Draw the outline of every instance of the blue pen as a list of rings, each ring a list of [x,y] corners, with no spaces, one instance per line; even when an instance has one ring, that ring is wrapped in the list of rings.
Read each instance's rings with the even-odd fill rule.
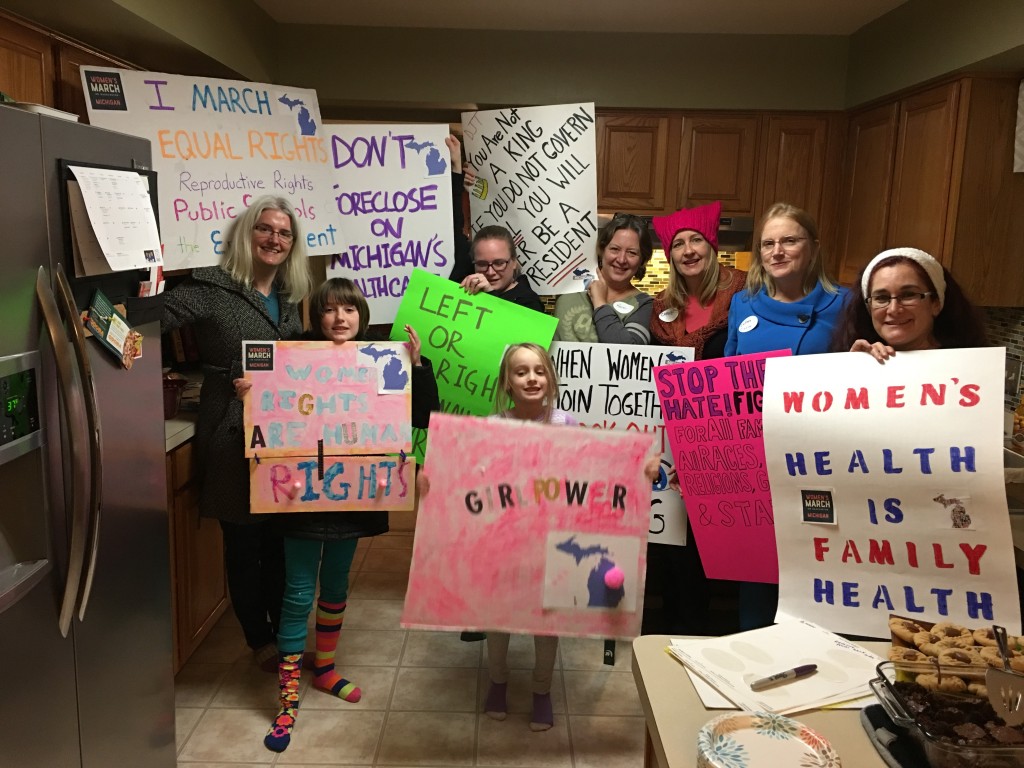
[[[813,673],[817,670],[817,664],[805,664],[792,669],[777,673],[767,677],[756,680],[750,684],[751,691],[758,691],[807,676]]]

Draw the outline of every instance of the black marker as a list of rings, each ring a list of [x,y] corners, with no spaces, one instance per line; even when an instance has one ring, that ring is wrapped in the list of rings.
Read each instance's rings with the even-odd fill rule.
[[[817,670],[817,664],[807,664],[766,677],[754,681],[750,685],[751,691],[758,691],[807,676],[813,673]]]

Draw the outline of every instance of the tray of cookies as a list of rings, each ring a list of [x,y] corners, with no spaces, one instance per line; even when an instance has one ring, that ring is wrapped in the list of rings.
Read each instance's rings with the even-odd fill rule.
[[[989,667],[1002,669],[1002,662],[991,626],[972,628],[948,621],[934,623],[892,614],[888,620],[893,644],[888,657],[903,680],[912,680],[927,689],[953,693],[968,693],[987,698],[984,677]],[[1024,672],[1024,638],[1010,635],[1010,667],[1015,671]]]

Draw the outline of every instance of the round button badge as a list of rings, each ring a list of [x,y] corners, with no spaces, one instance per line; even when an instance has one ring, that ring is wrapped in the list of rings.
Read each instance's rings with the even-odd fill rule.
[[[675,308],[668,308],[659,313],[659,319],[665,322],[673,322],[679,317],[679,311]]]
[[[615,311],[620,314],[627,314],[631,312],[633,308],[629,303],[622,301],[615,301],[612,306]]]
[[[739,332],[744,333],[749,332],[757,326],[758,322],[758,318],[756,316],[752,315],[745,318],[740,324],[738,328]]]

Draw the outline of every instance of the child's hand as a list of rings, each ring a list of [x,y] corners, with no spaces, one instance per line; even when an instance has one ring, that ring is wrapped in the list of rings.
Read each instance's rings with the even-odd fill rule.
[[[408,347],[409,347],[411,362],[414,367],[419,367],[422,365],[421,350],[421,342],[417,334],[411,325],[407,324],[403,326],[409,337]]]
[[[416,484],[418,497],[422,499],[422,498],[426,497],[430,489],[430,484],[429,479],[425,472],[420,471],[416,478]]]
[[[237,378],[232,380],[232,384],[234,385],[236,398],[243,401],[245,397],[251,389],[252,383],[244,378]]]
[[[450,167],[451,172],[457,174],[462,173],[463,168],[462,164],[461,145],[457,137],[452,134],[445,138],[445,143],[449,149],[451,166]]]
[[[668,487],[681,494],[681,488],[676,468],[673,466],[668,476]]]
[[[653,484],[660,477],[660,467],[661,457],[657,454],[652,454],[647,459],[644,466],[644,473],[647,479]]]

